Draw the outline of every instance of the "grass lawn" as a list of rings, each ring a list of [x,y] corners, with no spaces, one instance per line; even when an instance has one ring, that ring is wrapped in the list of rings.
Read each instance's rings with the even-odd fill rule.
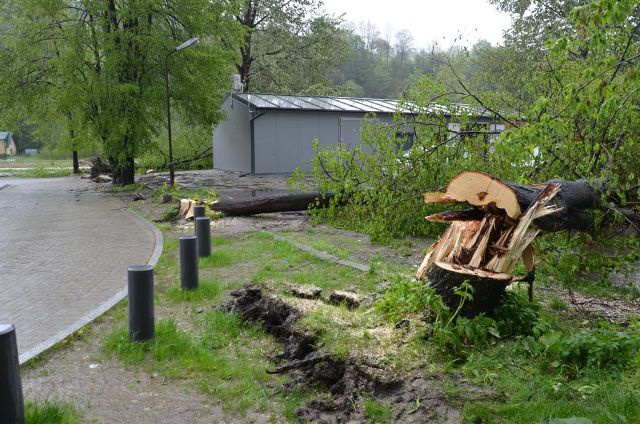
[[[199,261],[200,287],[195,291],[180,290],[178,235],[193,231],[192,225],[163,223],[164,249],[155,271],[156,338],[143,344],[128,341],[126,301],[110,312],[109,330],[88,332],[64,344],[68,349],[85,336],[99,339],[101,358],[122,364],[126,369],[158,376],[165,384],[192,388],[221,408],[230,420],[251,421],[257,412],[274,423],[300,422],[300,407],[329,403],[337,395],[319,381],[301,380],[299,373],[269,373],[286,363],[278,359],[284,344],[266,331],[260,323],[244,321],[238,313],[220,306],[232,299],[231,292],[251,283],[301,313],[293,328],[299,334],[314,334],[313,348],[344,364],[361,362],[382,379],[395,379],[401,386],[349,393],[350,421],[374,423],[433,421],[434,400],[456,411],[454,422],[479,423],[640,423],[640,323],[637,314],[614,323],[601,320],[574,301],[579,296],[601,296],[589,300],[594,303],[613,299],[631,306],[638,298],[636,290],[613,287],[601,279],[593,286],[572,276],[585,267],[574,264],[570,253],[542,263],[534,303],[528,303],[525,287],[514,287],[494,317],[463,318],[444,308],[431,289],[409,277],[416,271],[404,250],[422,248],[404,244],[393,249],[371,248],[369,260],[362,260],[366,253],[361,236],[314,227],[278,232],[278,239],[269,231],[239,231],[221,237],[214,228],[212,255]],[[66,403],[28,406],[46,419],[32,422],[76,422],[80,413]],[[320,259],[299,249],[287,240],[304,243],[338,257],[374,265],[369,273]],[[173,206],[159,204],[160,193],[169,192],[177,196],[189,193],[160,189],[134,206],[144,214],[146,201],[158,216]],[[334,290],[356,292],[364,301],[355,309],[326,301]],[[292,295],[291,286],[320,288],[321,299],[303,299]],[[387,394],[399,387],[409,388],[400,399]],[[603,260],[615,268],[620,265],[619,255]],[[552,239],[539,250],[561,242]],[[204,197],[212,194],[201,189],[196,195]],[[411,389],[418,382],[423,386]]]
[[[73,174],[72,162],[71,159],[46,159],[35,156],[13,156],[9,157],[0,158],[0,173],[12,178],[47,178],[68,176]]]
[[[265,371],[278,365],[272,360],[283,348],[258,325],[244,322],[235,314],[220,311],[215,306],[229,297],[229,292],[249,282],[265,288],[304,312],[304,317],[297,325],[303,330],[320,334],[315,346],[340,358],[370,358],[394,375],[403,376],[417,374],[438,376],[438,388],[446,393],[449,402],[459,409],[465,422],[501,422],[532,423],[557,418],[584,417],[594,423],[640,422],[640,326],[636,320],[624,325],[605,323],[569,314],[564,300],[539,292],[537,301],[554,305],[547,308],[527,304],[522,293],[516,291],[518,301],[503,319],[490,324],[459,319],[437,333],[422,318],[426,300],[422,285],[409,280],[393,266],[381,262],[372,272],[366,273],[319,259],[296,248],[289,242],[275,239],[270,232],[256,232],[234,237],[213,237],[213,255],[200,261],[201,288],[191,293],[179,289],[177,241],[166,225],[165,252],[156,268],[157,302],[161,308],[187,310],[188,322],[179,317],[157,322],[157,338],[146,344],[132,344],[127,341],[126,320],[105,340],[105,350],[132,366],[160,372],[170,380],[190,380],[214,399],[222,402],[229,413],[242,415],[249,407],[270,413],[275,423],[285,419],[296,423],[295,410],[309,400],[329,397],[326,387],[316,386],[310,391],[291,383],[286,375],[271,375]],[[354,290],[371,301],[355,309],[291,297],[287,288],[289,284],[320,287],[325,298],[331,290]],[[392,422],[391,415],[394,405],[364,393],[356,406],[370,422]],[[295,239],[345,258],[349,256],[348,248],[332,246],[327,237],[309,241],[313,234],[295,234]],[[403,318],[411,323],[405,329],[395,325]],[[447,336],[446,331],[462,334]]]

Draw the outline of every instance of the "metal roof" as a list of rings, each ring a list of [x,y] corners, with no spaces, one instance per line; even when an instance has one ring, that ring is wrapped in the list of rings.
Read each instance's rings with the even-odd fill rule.
[[[386,113],[390,114],[395,113],[398,109],[400,102],[396,100],[349,97],[325,96],[301,96],[246,93],[233,93],[233,98],[255,109],[273,109],[296,110],[324,111],[343,112],[378,113]],[[409,114],[409,109],[405,111]]]
[[[333,112],[348,112],[363,113],[392,114],[398,111],[403,114],[414,115],[420,112],[420,107],[412,102],[401,102],[397,100],[351,97],[282,95],[255,93],[232,93],[232,98],[239,101],[254,110],[298,110]],[[435,104],[431,104],[426,112],[442,113],[446,115],[469,115],[491,119],[495,119],[492,112],[482,107],[463,104],[453,104],[446,106]]]

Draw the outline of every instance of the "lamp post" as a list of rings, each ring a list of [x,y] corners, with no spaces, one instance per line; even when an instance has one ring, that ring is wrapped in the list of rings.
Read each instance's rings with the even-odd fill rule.
[[[168,64],[170,55],[178,51],[191,47],[199,42],[199,38],[195,37],[186,41],[167,53],[165,57],[165,73],[166,95],[167,123],[168,132],[169,154],[170,187],[174,187],[175,183],[175,174],[173,156],[172,138],[171,123],[170,102],[169,79],[169,68]]]

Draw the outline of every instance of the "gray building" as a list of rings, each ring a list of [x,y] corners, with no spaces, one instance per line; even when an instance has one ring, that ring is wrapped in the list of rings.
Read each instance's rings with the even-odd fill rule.
[[[316,97],[243,93],[232,93],[225,99],[222,108],[227,117],[215,128],[213,135],[213,168],[257,174],[291,173],[298,167],[308,171],[315,153],[311,143],[317,138],[321,147],[328,147],[337,143],[354,146],[360,143],[360,131],[366,119],[382,124],[393,124],[394,113],[402,107],[397,100],[320,96]],[[499,132],[505,126],[479,112],[479,123]],[[404,125],[398,129],[399,135],[406,137],[408,148],[414,138],[413,125]],[[464,132],[457,123],[448,123],[449,132]],[[411,112],[407,110],[407,122],[411,122]]]
[[[378,123],[393,124],[393,115],[398,107],[398,101],[390,100],[337,97],[317,97],[240,93],[234,93],[226,98],[222,106],[227,118],[220,122],[213,133],[213,156],[214,168],[259,174],[280,173],[291,173],[298,167],[304,170],[309,169],[315,153],[311,142],[318,138],[320,146],[327,147],[340,142],[349,145],[357,145],[360,140],[360,131],[365,119],[373,119]]]

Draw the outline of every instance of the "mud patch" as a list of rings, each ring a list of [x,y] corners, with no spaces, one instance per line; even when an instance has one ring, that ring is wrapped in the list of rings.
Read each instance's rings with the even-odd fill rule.
[[[373,397],[391,410],[394,421],[413,423],[436,422],[460,422],[460,413],[449,401],[446,394],[433,379],[429,379],[417,373],[409,376],[400,376],[388,371],[385,367],[362,358],[352,357],[343,358],[315,348],[318,334],[298,328],[297,324],[303,316],[302,312],[284,300],[264,292],[261,288],[250,284],[231,293],[232,299],[221,306],[221,310],[237,312],[244,320],[258,323],[284,344],[284,351],[276,358],[283,364],[269,373],[288,373],[296,385],[306,388],[313,386],[328,390],[328,396],[310,401],[298,409],[297,414],[302,421],[318,423],[363,423],[368,421],[360,402],[367,397]]]
[[[585,295],[569,289],[554,287],[545,287],[538,290],[554,295],[565,301],[568,307],[566,313],[569,313],[570,318],[584,320],[603,319],[612,323],[627,325],[632,318],[640,315],[640,299],[630,299],[614,298],[610,299],[593,296]],[[546,295],[545,302],[551,298]]]

